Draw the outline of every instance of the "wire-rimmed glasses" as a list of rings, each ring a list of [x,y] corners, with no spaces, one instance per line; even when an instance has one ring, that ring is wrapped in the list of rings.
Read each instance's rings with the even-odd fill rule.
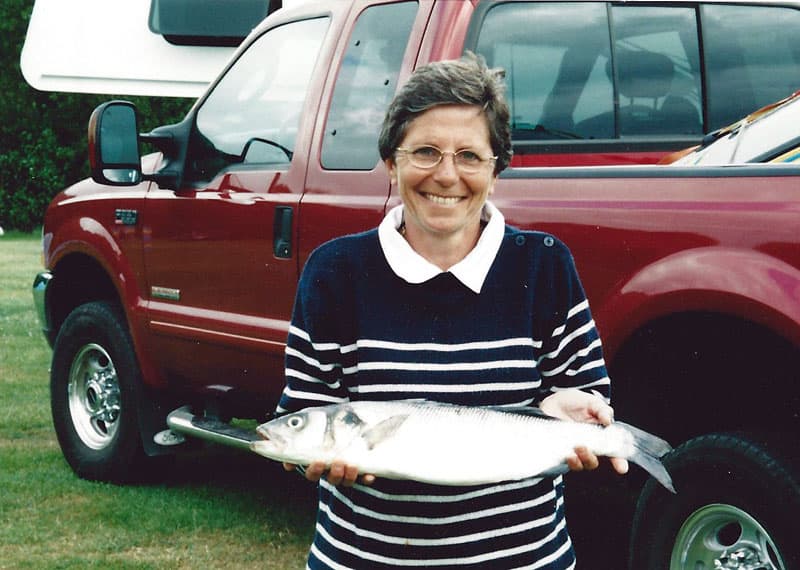
[[[467,173],[476,173],[481,171],[486,165],[491,163],[497,159],[497,156],[482,157],[475,151],[468,149],[463,149],[455,152],[449,151],[443,151],[431,144],[412,148],[403,148],[399,147],[395,150],[404,154],[412,165],[421,169],[431,169],[440,164],[445,155],[452,154],[455,167],[461,171]]]

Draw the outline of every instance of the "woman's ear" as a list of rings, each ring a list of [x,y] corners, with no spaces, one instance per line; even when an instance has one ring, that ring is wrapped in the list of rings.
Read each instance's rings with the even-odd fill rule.
[[[384,160],[384,164],[390,177],[391,183],[396,184],[397,182],[397,178],[396,165],[393,158],[388,158]]]

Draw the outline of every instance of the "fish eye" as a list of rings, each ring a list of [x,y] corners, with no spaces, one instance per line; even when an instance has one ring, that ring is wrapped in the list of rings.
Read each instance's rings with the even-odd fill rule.
[[[288,418],[287,420],[287,424],[290,428],[297,429],[302,428],[304,424],[304,421],[302,417],[296,415]]]

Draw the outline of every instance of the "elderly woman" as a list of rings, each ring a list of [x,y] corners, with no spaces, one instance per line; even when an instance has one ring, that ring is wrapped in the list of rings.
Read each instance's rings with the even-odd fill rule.
[[[381,155],[403,202],[388,213],[378,229],[333,240],[314,252],[304,269],[298,289],[286,356],[286,385],[277,413],[350,400],[391,400],[420,398],[473,406],[535,406],[564,419],[610,424],[609,387],[600,341],[568,249],[551,235],[522,231],[506,225],[503,216],[487,199],[493,192],[497,175],[508,165],[511,155],[509,112],[503,96],[502,72],[488,69],[482,59],[470,54],[459,60],[433,63],[416,71],[389,106],[379,141]],[[537,478],[464,488],[376,478],[339,462],[327,468],[319,461],[305,469],[306,478],[320,483],[318,521],[308,563],[310,568],[470,567],[572,569],[576,561],[565,524],[562,477]],[[581,447],[568,462],[573,470],[594,469],[599,459]],[[615,469],[624,473],[627,463],[614,459]]]

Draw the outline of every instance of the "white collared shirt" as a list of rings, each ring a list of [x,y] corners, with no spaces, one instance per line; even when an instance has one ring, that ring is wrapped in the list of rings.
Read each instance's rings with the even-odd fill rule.
[[[445,271],[428,261],[413,249],[398,230],[403,220],[403,206],[399,205],[388,212],[378,228],[380,245],[387,261],[393,272],[408,283],[417,284],[425,282],[442,273],[449,272],[468,288],[476,293],[480,293],[482,286],[501,245],[505,230],[504,216],[492,203],[487,201],[481,213],[481,219],[487,222],[475,247],[460,261]]]

